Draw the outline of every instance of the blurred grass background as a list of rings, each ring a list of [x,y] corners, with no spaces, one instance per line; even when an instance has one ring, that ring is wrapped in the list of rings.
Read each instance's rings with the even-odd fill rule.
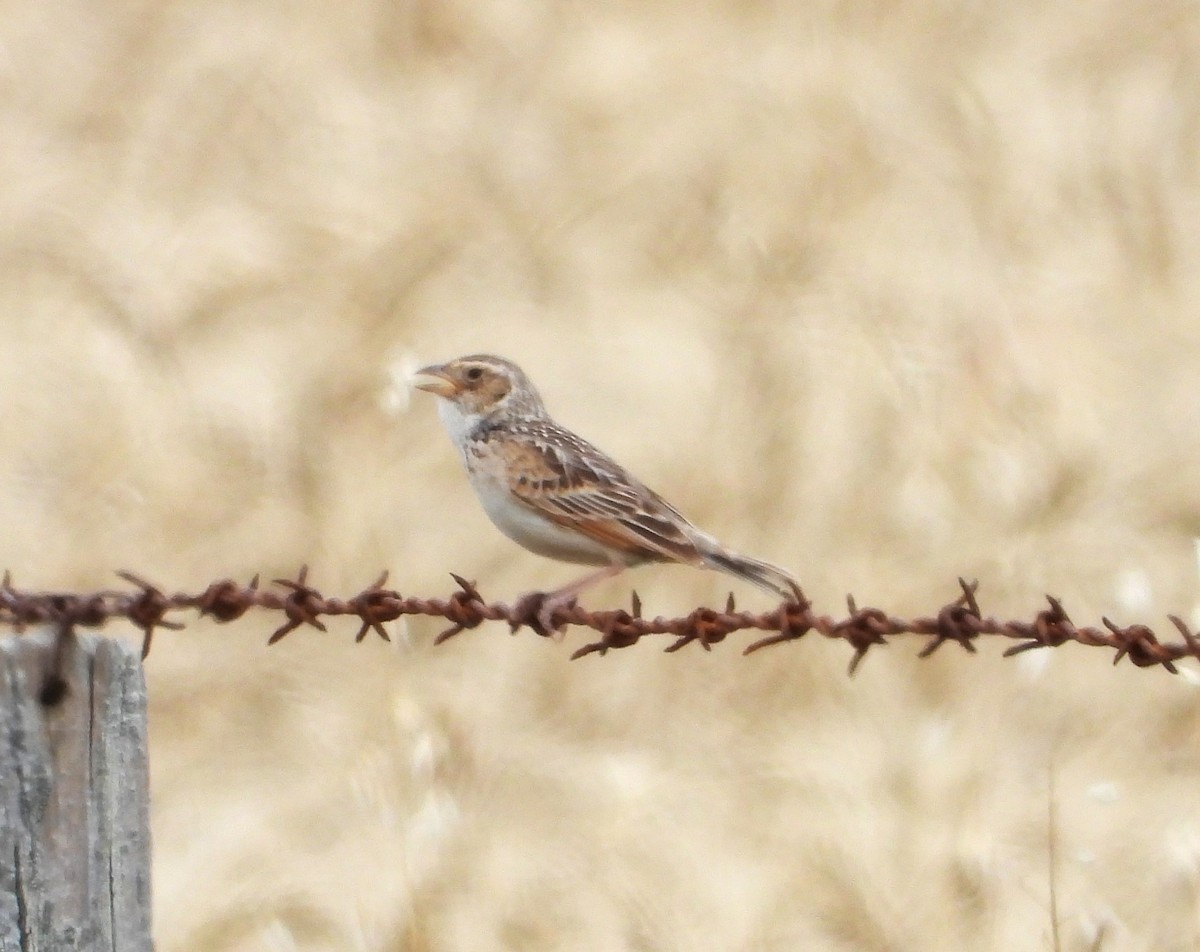
[[[1199,620],[1194,538],[1200,531],[1200,12],[1194,2],[677,2],[593,4],[503,0],[212,3],[51,0],[0,5],[0,393],[0,560],[25,587],[108,588],[119,566],[193,590],[220,576],[290,575],[305,561],[326,593],[356,592],[386,566],[404,594],[447,594],[455,570],[497,599],[566,581],[574,570],[521,552],[486,524],[426,395],[407,402],[395,382],[415,363],[490,350],[522,363],[559,419],[601,445],[731,546],[791,567],[822,611],[838,612],[846,592],[897,613],[927,613],[955,595],[954,576],[980,577],[985,611],[1031,617],[1047,589],[1063,597],[1076,622]],[[558,645],[491,626],[432,649],[433,619],[396,627],[393,645],[302,631],[267,652],[268,618],[160,637],[150,659],[155,925],[159,950],[1050,950],[1048,813],[1053,775],[1061,949],[1186,950],[1200,945],[1200,677],[1110,666],[1107,652],[1073,647],[1001,661],[999,643],[917,662],[915,641],[874,652],[851,682],[846,646],[809,640],[742,659],[735,644],[663,657],[653,644],[569,665],[582,632]],[[592,606],[625,604],[634,584],[654,614],[722,601],[728,580],[679,567],[644,568],[588,596]]]

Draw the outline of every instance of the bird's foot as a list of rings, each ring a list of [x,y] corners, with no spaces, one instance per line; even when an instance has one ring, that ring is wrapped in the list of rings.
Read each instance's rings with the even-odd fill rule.
[[[511,628],[514,632],[522,626],[527,626],[543,637],[550,637],[557,641],[561,641],[565,633],[566,622],[561,620],[555,623],[555,614],[561,610],[573,608],[577,600],[573,593],[549,593],[538,591],[532,591],[520,596],[513,606]]]

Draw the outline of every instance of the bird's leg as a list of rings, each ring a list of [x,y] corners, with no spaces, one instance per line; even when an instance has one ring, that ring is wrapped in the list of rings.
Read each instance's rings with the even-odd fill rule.
[[[599,582],[617,576],[627,567],[623,564],[614,563],[588,574],[552,592],[546,593],[531,593],[540,597],[540,605],[537,612],[537,620],[543,632],[549,633],[559,641],[563,635],[562,629],[551,628],[554,612],[572,603],[581,592]]]

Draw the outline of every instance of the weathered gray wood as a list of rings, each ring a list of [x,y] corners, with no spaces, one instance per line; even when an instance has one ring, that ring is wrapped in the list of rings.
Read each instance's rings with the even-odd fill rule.
[[[150,929],[150,864],[146,692],[138,653],[117,641],[70,635],[63,641],[59,670],[67,685],[67,693],[57,705],[45,706],[39,696],[54,665],[55,637],[52,631],[0,638],[0,952],[62,952],[103,949],[107,952],[149,952],[152,948]]]

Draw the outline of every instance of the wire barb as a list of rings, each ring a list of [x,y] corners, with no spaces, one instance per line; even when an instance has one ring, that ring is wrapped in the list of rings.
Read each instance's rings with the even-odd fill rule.
[[[309,625],[323,632],[328,630],[318,617],[322,610],[324,600],[318,591],[307,584],[308,566],[303,565],[296,580],[280,579],[274,580],[274,584],[290,589],[291,593],[284,600],[281,607],[289,619],[273,633],[268,640],[268,646],[273,645],[292,632],[303,625]]]
[[[954,641],[970,653],[975,653],[976,649],[972,641],[981,632],[978,623],[981,619],[981,614],[975,598],[975,592],[978,587],[978,581],[967,583],[961,576],[958,580],[962,593],[953,603],[942,608],[937,617],[935,637],[918,653],[918,657],[925,658],[931,655],[946,642]]]
[[[398,619],[402,613],[399,607],[401,597],[398,592],[383,589],[389,574],[385,569],[373,584],[361,593],[349,600],[349,604],[361,621],[359,630],[355,637],[355,642],[360,643],[372,629],[383,639],[390,643],[390,637],[384,627],[384,623]]]
[[[847,606],[850,616],[843,622],[838,623],[836,630],[837,634],[849,642],[856,650],[848,664],[847,675],[853,677],[870,648],[876,645],[887,645],[886,635],[897,632],[887,614],[879,609],[870,608],[859,610],[853,595],[847,595]]]
[[[633,591],[629,609],[589,611],[572,602],[547,606],[545,593],[531,591],[511,605],[486,602],[474,582],[453,574],[458,589],[445,600],[408,597],[386,587],[389,575],[384,571],[364,591],[345,599],[326,597],[309,582],[309,566],[302,566],[294,579],[276,579],[271,587],[263,588],[257,575],[245,586],[227,578],[214,581],[198,594],[169,593],[127,569],[116,574],[133,589],[85,593],[18,590],[7,571],[0,579],[0,624],[19,634],[33,626],[54,625],[60,633],[103,626],[111,619],[126,619],[143,633],[143,656],[147,656],[157,631],[182,629],[178,616],[188,610],[221,623],[235,621],[253,609],[281,613],[284,619],[267,640],[273,645],[303,626],[327,631],[323,618],[351,615],[358,623],[355,641],[362,642],[371,631],[390,641],[386,625],[410,614],[443,618],[450,624],[433,640],[437,645],[488,621],[504,621],[514,633],[526,627],[543,637],[558,638],[570,625],[597,631],[599,638],[573,652],[572,660],[632,646],[649,636],[671,636],[665,651],[674,653],[694,643],[707,652],[738,631],[761,631],[765,635],[742,649],[745,656],[784,642],[796,641],[811,632],[847,643],[853,650],[847,673],[854,675],[869,651],[899,635],[917,635],[927,640],[918,657],[928,657],[949,641],[974,654],[981,636],[999,637],[1016,642],[1004,652],[1005,657],[1071,643],[1114,650],[1113,664],[1127,659],[1137,667],[1161,667],[1175,674],[1180,658],[1200,659],[1200,638],[1176,615],[1167,616],[1183,640],[1166,643],[1144,624],[1121,626],[1105,617],[1101,627],[1076,627],[1059,600],[1047,594],[1047,605],[1029,621],[1002,621],[984,615],[977,600],[978,582],[958,579],[959,595],[930,616],[903,619],[873,607],[860,607],[852,595],[846,598],[847,616],[841,619],[819,614],[799,589],[777,607],[759,614],[737,610],[732,594],[722,609],[700,607],[679,618],[644,617],[642,599]]]
[[[129,606],[127,617],[132,623],[143,631],[143,642],[141,656],[143,660],[149,655],[154,630],[159,627],[178,631],[184,627],[182,623],[165,620],[165,616],[172,604],[159,589],[128,570],[119,570],[116,574],[121,578],[140,589],[140,594]]]

